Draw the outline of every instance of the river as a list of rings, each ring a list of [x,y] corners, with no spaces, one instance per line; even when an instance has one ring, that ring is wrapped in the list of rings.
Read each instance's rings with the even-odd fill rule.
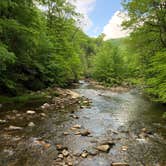
[[[4,124],[0,124],[0,166],[58,166],[55,162],[58,152],[56,149],[56,144],[61,144],[67,148],[73,156],[73,165],[80,166],[109,166],[114,162],[125,162],[132,166],[166,166],[166,122],[161,118],[166,108],[165,106],[149,101],[145,96],[136,89],[132,89],[127,92],[116,93],[109,90],[107,90],[96,88],[86,82],[81,82],[80,86],[73,90],[92,100],[92,104],[91,107],[81,109],[76,106],[70,107],[57,111],[53,111],[45,112],[46,117],[33,116],[33,119],[24,118],[21,113],[13,111],[0,112],[0,119],[5,119],[8,115],[14,119]],[[108,153],[99,152],[95,155],[88,155],[85,159],[77,155],[86,150],[89,153],[95,151],[95,147],[103,141],[112,141],[116,144],[110,148]],[[80,124],[81,127],[89,130],[91,134],[86,137],[74,134],[70,129],[73,125]],[[9,131],[5,129],[10,125],[20,126],[24,129],[22,130]],[[35,143],[36,140],[42,140],[47,146],[43,147]],[[29,121],[35,122],[35,127],[26,127]],[[74,113],[80,119],[73,119],[71,116],[73,111]],[[63,132],[67,132],[70,134],[65,136]],[[14,118],[16,114],[18,118]],[[66,165],[62,161],[62,165]]]

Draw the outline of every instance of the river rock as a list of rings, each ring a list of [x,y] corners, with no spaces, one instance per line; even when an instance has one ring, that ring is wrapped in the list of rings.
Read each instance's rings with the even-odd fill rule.
[[[10,125],[8,129],[11,130],[22,130],[23,128],[22,127],[14,126]]]
[[[71,96],[72,99],[76,99],[80,97],[80,94],[77,93],[70,90],[67,90],[67,94]]]
[[[12,141],[17,141],[21,140],[21,137],[15,136],[17,137],[12,137]]]
[[[142,132],[146,133],[147,131],[147,129],[146,128],[142,128],[141,131]]]
[[[7,122],[8,121],[0,119],[0,124],[3,124]]]
[[[16,117],[21,117],[23,115],[19,114],[16,114]]]
[[[142,132],[137,136],[141,139],[145,139],[148,135],[146,133]]]
[[[109,152],[110,148],[111,147],[107,144],[105,145],[100,145],[95,148],[98,150],[103,152],[107,152],[105,153]]]
[[[94,148],[90,146],[91,147],[87,147],[86,150],[89,154],[90,155],[94,156],[98,154],[98,150],[97,150]]]
[[[47,149],[51,147],[51,144],[45,142],[43,145],[45,149]]]
[[[70,134],[67,132],[62,133],[66,136]]]
[[[153,135],[153,132],[146,129],[147,128],[143,128],[141,129],[141,133],[143,133],[149,135]]]
[[[60,151],[64,149],[63,145],[61,144],[57,144],[56,147],[57,150]]]
[[[73,114],[70,116],[75,119],[79,119],[79,117],[77,115]]]
[[[71,128],[70,129],[70,130],[75,131],[78,129],[73,127]]]
[[[74,133],[76,135],[81,135],[81,132],[79,131]]]
[[[30,127],[34,127],[35,126],[34,122],[29,122],[28,126]]]
[[[128,166],[130,165],[126,163],[122,163],[120,162],[118,163],[112,163],[111,166]]]
[[[122,151],[127,151],[128,149],[128,147],[126,146],[122,146]]]
[[[63,159],[63,154],[59,154],[58,157],[58,158]]]
[[[4,149],[3,152],[9,154],[7,155],[12,156],[14,153],[14,151],[9,149]]]
[[[48,109],[50,106],[50,104],[46,103],[45,103],[40,107],[43,109]]]
[[[65,148],[62,152],[63,156],[66,157],[69,155],[69,150],[68,152]]]
[[[116,144],[111,140],[104,140],[99,144],[102,145],[109,145],[110,147]]]
[[[90,133],[90,131],[88,130],[83,130],[80,132],[81,136],[88,136]]]
[[[42,140],[39,140],[35,139],[33,143],[34,145],[38,145],[42,146],[46,149],[47,149],[52,145]]]
[[[66,162],[68,166],[73,166],[73,157],[71,157],[70,155],[66,157]]]
[[[86,157],[90,154],[86,151],[83,151],[81,155],[81,157],[86,158],[88,158]]]
[[[77,124],[72,127],[73,128],[80,129],[81,127],[82,126]]]
[[[44,117],[46,117],[46,114],[44,113],[39,114]]]
[[[137,138],[136,140],[140,142],[141,143],[146,143],[147,142],[146,139],[142,138]]]
[[[68,162],[67,165],[69,166],[73,166],[73,163],[72,162]]]
[[[27,112],[25,113],[32,115],[36,113],[35,111],[31,110],[27,110]]]
[[[17,118],[15,116],[7,115],[6,114],[6,118],[9,120],[15,120]]]
[[[83,101],[84,106],[85,105],[89,105],[89,101],[88,100],[84,100],[86,101]]]

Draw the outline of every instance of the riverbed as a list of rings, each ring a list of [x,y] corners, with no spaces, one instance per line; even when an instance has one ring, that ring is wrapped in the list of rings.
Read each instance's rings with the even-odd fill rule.
[[[166,109],[165,106],[149,101],[141,92],[136,89],[131,89],[124,92],[113,92],[110,90],[96,88],[89,83],[83,81],[73,90],[93,101],[90,107],[80,108],[76,105],[58,110],[53,110],[44,112],[43,117],[41,111],[30,117],[24,117],[26,109],[22,108],[22,112],[12,111],[4,111],[0,112],[0,119],[5,119],[8,117],[12,117],[5,123],[0,125],[0,166],[50,166],[67,165],[63,159],[57,161],[58,154],[57,145],[63,145],[68,150],[71,161],[72,164],[78,166],[109,166],[113,163],[119,162],[123,163],[127,163],[131,166],[166,166],[166,121],[162,119],[162,115]],[[96,150],[96,147],[104,141],[112,141],[114,144],[108,152],[101,152]],[[86,136],[82,136],[70,129],[75,125],[80,125],[80,128],[90,130],[90,135]],[[20,126],[22,130],[7,130],[9,125]],[[36,124],[32,127],[26,125],[32,121]],[[82,152],[86,152],[89,154],[85,157],[81,157]],[[73,119],[73,115],[79,117]],[[28,109],[32,109],[30,105]]]

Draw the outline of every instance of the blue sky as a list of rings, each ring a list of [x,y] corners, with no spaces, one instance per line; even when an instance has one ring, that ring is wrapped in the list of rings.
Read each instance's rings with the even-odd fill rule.
[[[127,36],[128,34],[127,32],[122,30],[121,24],[122,22],[126,17],[126,16],[122,11],[121,0],[75,0],[75,2],[74,3],[78,12],[82,13],[83,16],[84,14],[84,19],[82,19],[82,25],[81,25],[83,29],[89,36],[96,37],[100,34],[103,33],[106,35],[106,39],[114,38],[118,38]],[[74,0],[70,0],[72,1]]]
[[[93,11],[92,10],[89,14],[89,16],[93,23],[93,27],[87,30],[87,33],[91,36],[95,36],[99,34],[103,31],[103,27],[108,23],[110,19],[114,14],[117,11],[121,10],[122,7],[121,6],[120,0],[96,0],[95,5]]]

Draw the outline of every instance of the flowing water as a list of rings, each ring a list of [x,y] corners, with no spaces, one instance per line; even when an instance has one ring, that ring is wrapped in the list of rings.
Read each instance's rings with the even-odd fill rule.
[[[80,109],[76,106],[69,107],[58,111],[49,111],[44,113],[48,115],[45,118],[37,115],[33,116],[33,118],[25,116],[24,108],[21,113],[0,111],[0,119],[4,119],[9,115],[11,120],[4,124],[0,124],[0,166],[52,166],[57,155],[56,144],[62,144],[67,147],[72,154],[79,154],[86,149],[89,153],[95,151],[95,147],[105,140],[109,141],[111,140],[116,144],[110,149],[109,153],[99,153],[94,156],[89,155],[87,158],[76,157],[74,163],[77,166],[110,166],[112,162],[126,162],[133,166],[166,166],[166,122],[162,118],[162,114],[166,111],[166,107],[149,101],[140,93],[137,90],[133,89],[127,92],[119,93],[112,92],[109,90],[97,89],[85,82],[82,83],[75,91],[92,100],[92,106],[89,108]],[[91,132],[90,136],[86,137],[75,135],[70,129],[74,124],[78,124]],[[43,140],[51,146],[48,148],[44,148],[40,146],[36,146],[34,143],[37,139]],[[11,131],[5,130],[10,125],[21,126],[24,130]],[[70,115],[74,110],[79,119],[73,119]],[[31,121],[35,122],[35,127],[27,127],[27,124]],[[146,128],[147,133],[146,137],[142,136],[142,128]],[[65,136],[62,134],[67,131],[71,134]],[[36,113],[40,114],[41,112]]]

